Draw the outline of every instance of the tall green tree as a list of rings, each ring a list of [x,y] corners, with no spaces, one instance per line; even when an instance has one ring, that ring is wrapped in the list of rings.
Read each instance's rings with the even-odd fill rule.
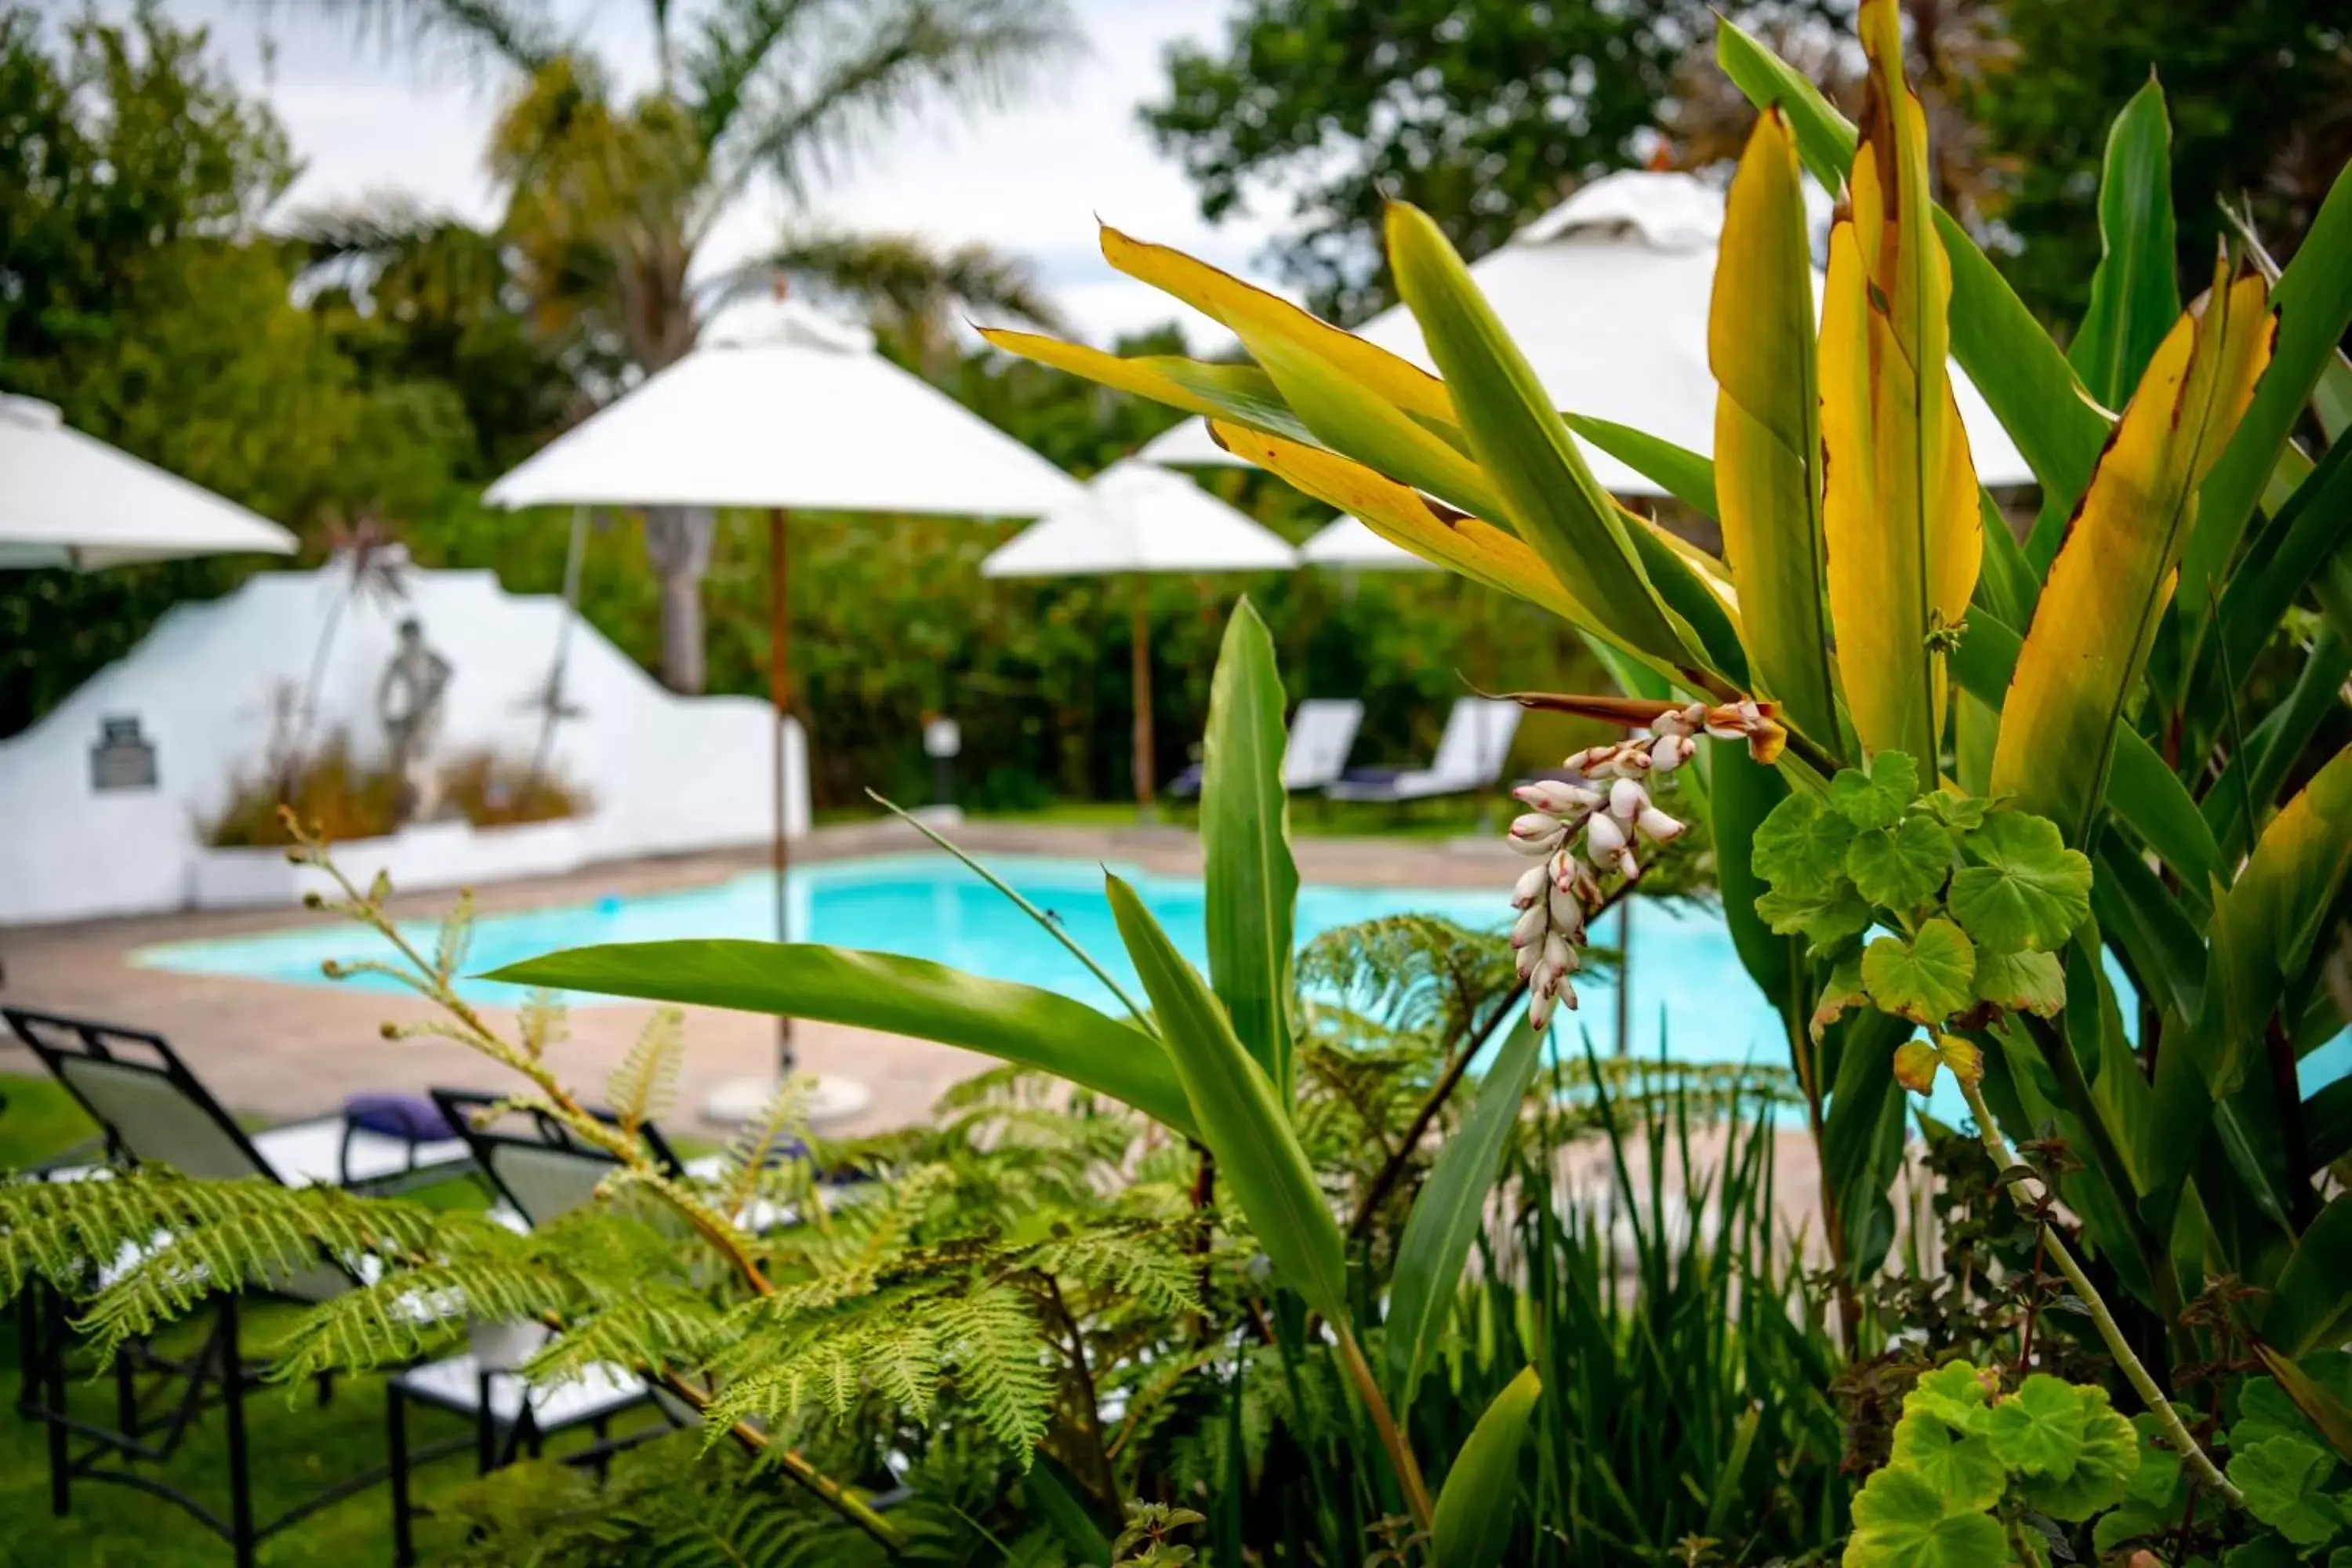
[[[242,97],[206,56],[204,33],[174,27],[146,5],[118,25],[88,16],[54,29],[32,7],[0,5],[0,390],[54,402],[72,425],[291,526],[446,484],[446,458],[431,442],[357,440],[362,430],[439,428],[429,409],[374,407],[321,325],[290,300],[293,261],[258,230],[262,214],[283,194],[295,167],[284,135],[265,107]],[[218,590],[254,564],[248,560],[173,563],[81,575],[59,572],[0,574],[0,735],[21,729],[98,668],[125,651],[173,602]]]
[[[762,184],[800,199],[872,140],[937,103],[971,107],[999,102],[1067,56],[1076,40],[1060,0],[711,0],[694,7],[647,0],[656,75],[648,91],[627,94],[615,70],[536,0],[323,0],[320,7],[387,27],[419,48],[456,47],[505,75],[509,90],[488,150],[488,167],[508,195],[503,238],[514,247],[535,327],[554,338],[598,344],[639,374],[658,371],[689,351],[709,310],[730,293],[766,286],[780,270],[929,322],[944,319],[943,302],[1051,316],[1021,268],[981,252],[943,253],[913,239],[816,235],[803,226],[751,264],[723,273],[699,266],[711,228],[735,203]],[[706,684],[702,589],[716,521],[707,509],[656,508],[646,515],[646,548],[663,587],[662,677],[676,689],[698,692]]]
[[[2292,254],[2352,152],[2352,9],[2330,0],[2000,0],[2010,47],[2007,69],[1988,74],[1976,110],[2011,191],[1998,216],[2020,245],[2002,269],[2030,303],[2047,316],[2078,318],[2101,254],[2097,208],[2086,196],[2097,187],[2106,125],[2154,73],[2170,108],[2172,189],[2183,281],[2201,287],[2224,224],[2218,204],[2249,202],[2265,241],[2284,259]]]
[[[1177,45],[1167,53],[1168,92],[1140,110],[1158,144],[1180,159],[1211,222],[1241,211],[1262,191],[1288,193],[1272,258],[1325,315],[1358,321],[1394,300],[1379,242],[1382,206],[1393,195],[1432,213],[1469,256],[1485,254],[1581,181],[1643,162],[1645,135],[1668,124],[1679,66],[1695,43],[1710,37],[1712,7],[1702,0],[1568,0],[1539,5],[1475,4],[1475,0],[1399,0],[1378,5],[1335,0],[1244,0],[1219,47]],[[1819,0],[1734,10],[1806,16],[1824,9]]]

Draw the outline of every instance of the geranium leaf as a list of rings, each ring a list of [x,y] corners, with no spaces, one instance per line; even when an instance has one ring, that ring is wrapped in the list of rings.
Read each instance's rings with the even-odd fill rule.
[[[1861,829],[1893,826],[1918,795],[1918,765],[1908,754],[1899,752],[1880,752],[1872,762],[1867,773],[1856,769],[1841,770],[1832,780],[1828,795],[1829,806]]]
[[[1990,1390],[1984,1375],[1967,1361],[1954,1361],[1919,1377],[1904,1400],[1904,1412],[1925,1411],[1960,1431],[1982,1432],[1989,1412]]]
[[[2053,1017],[2065,1004],[2063,968],[2055,953],[2035,952],[1996,952],[1979,946],[1974,987],[1977,1000],[2007,1009]]]
[[[1955,1434],[1950,1427],[1924,1410],[1904,1416],[1895,1427],[1892,1463],[1912,1468],[1938,1490],[1948,1510],[1973,1510],[1991,1508],[2007,1482],[2003,1466],[1983,1436]]]
[[[1846,851],[1845,869],[1864,897],[1875,905],[1900,910],[1914,910],[1929,900],[1941,887],[1952,863],[1952,842],[1949,833],[1926,816],[1910,816],[1890,827],[1873,827],[1857,832]]]
[[[2027,1477],[2022,1492],[2029,1504],[2053,1518],[2070,1521],[2084,1520],[2124,1500],[2137,1472],[2140,1455],[2139,1438],[2129,1421],[2111,1408],[2105,1390],[2093,1386],[2069,1387],[2085,1415],[2079,1448],[2074,1452],[2072,1472],[2063,1477]]]
[[[1927,1038],[1916,1037],[1899,1046],[1895,1053],[1894,1074],[1897,1081],[1909,1092],[1925,1095],[1932,1091],[1935,1076],[1939,1065],[1939,1058],[1935,1046]]]
[[[1949,900],[1952,910],[1977,943],[1995,952],[2053,951],[2060,947],[2089,911],[2092,868],[2085,855],[2065,847],[2056,825],[2044,818],[2016,812],[1998,812],[1961,842],[1969,864],[1955,875]]]
[[[1843,1559],[1845,1568],[1996,1568],[2008,1561],[2005,1538],[1999,1523],[1987,1512],[1949,1510],[1937,1488],[1909,1469],[1887,1467],[1873,1474],[1852,1505],[1854,1531]]]
[[[1805,897],[1825,897],[1844,877],[1844,854],[1854,832],[1852,823],[1811,795],[1792,794],[1775,806],[1758,826],[1751,851],[1755,871],[1780,891]]]
[[[1776,888],[1758,897],[1755,907],[1758,914],[1780,935],[1804,935],[1815,952],[1832,950],[1868,929],[1873,920],[1872,910],[1852,884],[1841,878],[1830,892],[1820,895],[1796,893]]]
[[[2006,1468],[2029,1474],[2061,1479],[2072,1474],[2091,1412],[2074,1386],[2049,1373],[2037,1373],[2027,1378],[2017,1393],[1992,1407],[1986,1430],[1992,1450]]]
[[[1823,1031],[1848,1009],[1866,1005],[1869,999],[1861,977],[1861,954],[1857,952],[1846,955],[1835,963],[1819,995],[1818,1003],[1810,1021],[1811,1036],[1818,1041]]]
[[[2139,1440],[2139,1462],[2127,1494],[2137,1502],[2161,1512],[2176,1510],[2180,1500],[2182,1458],[2179,1451],[2157,1440],[2162,1428],[2155,1413],[2143,1412],[2130,1419]],[[2188,1419],[2196,1414],[2179,1405],[2175,1407]]]
[[[2315,1546],[2326,1542],[2348,1522],[2344,1502],[2324,1489],[2336,1461],[2331,1453],[2299,1437],[2281,1436],[2263,1439],[2233,1453],[2227,1467],[2229,1478],[2242,1492],[2247,1511],[2299,1546]]]
[[[1982,824],[1995,804],[1983,797],[1958,794],[1949,790],[1940,790],[1923,796],[1916,804],[1946,826],[1961,831],[1971,831]]]
[[[1974,950],[1967,936],[1955,925],[1941,917],[1926,921],[1913,940],[1884,935],[1871,942],[1864,955],[1862,969],[1864,983],[1876,1006],[1924,1024],[1936,1024],[1966,1008],[1973,999]]]

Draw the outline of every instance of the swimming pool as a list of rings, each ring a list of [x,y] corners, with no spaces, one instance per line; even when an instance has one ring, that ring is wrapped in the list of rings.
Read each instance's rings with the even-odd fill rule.
[[[1027,983],[1115,1011],[1116,999],[1056,942],[965,868],[945,855],[911,855],[818,863],[793,869],[788,883],[794,938],[930,959],[992,977]],[[1784,1062],[1780,1021],[1744,971],[1719,917],[1702,908],[1640,900],[1636,909],[1628,1002],[1634,1051],[1656,1051],[1661,1010],[1671,1006],[1671,1053],[1680,1060]],[[772,877],[761,871],[708,887],[482,916],[464,969],[476,974],[553,950],[599,943],[709,937],[767,938],[772,931]],[[332,983],[320,973],[322,961],[386,956],[373,935],[352,925],[319,925],[229,939],[152,945],[131,955],[139,966],[307,985],[341,984],[389,992],[395,983],[369,974]],[[987,864],[1067,931],[1131,990],[1139,992],[1103,894],[1103,868],[1093,861],[1007,857]],[[1295,921],[1299,944],[1338,926],[1399,912],[1432,913],[1476,930],[1500,930],[1510,913],[1507,879],[1492,889],[1427,889],[1303,885]],[[1202,881],[1118,866],[1190,960],[1206,967],[1204,895]],[[1614,1044],[1616,981],[1592,975],[1580,982],[1580,1011],[1562,1016],[1561,1038],[1588,1026],[1604,1053]],[[469,978],[459,988],[469,999],[494,1004],[520,1000],[519,987]],[[428,952],[436,931],[429,921],[404,927]],[[1613,917],[1594,933],[1604,943],[1619,940]],[[576,1005],[611,1005],[611,999],[582,996]]]

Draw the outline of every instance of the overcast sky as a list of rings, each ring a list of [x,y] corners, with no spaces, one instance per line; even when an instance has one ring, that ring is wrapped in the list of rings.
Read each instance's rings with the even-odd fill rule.
[[[1095,215],[1142,237],[1175,243],[1238,271],[1262,248],[1267,230],[1246,221],[1208,229],[1178,168],[1154,150],[1136,119],[1135,105],[1160,89],[1160,51],[1171,40],[1220,38],[1230,0],[1069,0],[1090,45],[1088,56],[1009,110],[964,117],[944,110],[885,142],[816,195],[807,217],[834,226],[913,231],[945,243],[979,239],[1025,255],[1081,327],[1097,338],[1178,317],[1181,306],[1108,270],[1093,237]],[[484,222],[497,215],[479,157],[501,80],[450,61],[419,63],[316,16],[315,0],[162,0],[173,21],[209,25],[217,54],[243,84],[270,100],[306,165],[294,202],[332,201],[394,187]],[[645,0],[554,0],[565,18],[581,23],[596,49],[639,83],[652,76]],[[704,260],[720,265],[751,250],[796,213],[773,191],[758,192],[727,217]]]

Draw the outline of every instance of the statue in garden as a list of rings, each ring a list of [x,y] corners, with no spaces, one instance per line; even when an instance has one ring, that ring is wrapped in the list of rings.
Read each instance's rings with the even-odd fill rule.
[[[397,822],[431,821],[437,812],[441,789],[433,757],[443,718],[446,693],[453,670],[447,659],[425,641],[421,623],[413,616],[403,619],[398,628],[398,646],[380,679],[376,706],[390,744],[392,771],[402,782],[402,798],[396,813]]]

